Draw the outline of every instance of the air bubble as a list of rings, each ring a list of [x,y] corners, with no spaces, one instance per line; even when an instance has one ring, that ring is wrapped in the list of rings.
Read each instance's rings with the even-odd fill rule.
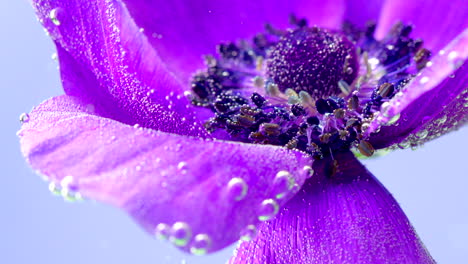
[[[395,124],[400,118],[401,114],[399,112],[398,114],[393,116],[385,125],[388,126]]]
[[[59,19],[58,20],[59,8],[55,8],[51,10],[49,14],[49,17],[54,25],[58,26],[62,24],[61,23]]]
[[[165,240],[169,239],[170,233],[171,233],[171,229],[168,225],[163,223],[159,223],[156,227],[155,230],[155,234],[156,238],[163,240]]]
[[[240,235],[240,239],[244,241],[251,241],[255,237],[257,233],[257,229],[255,225],[249,225],[241,231]]]
[[[208,251],[212,245],[212,241],[208,234],[197,234],[194,238],[190,248],[190,252],[195,255],[205,255]]]
[[[426,130],[421,130],[416,133],[416,137],[420,138],[418,139],[422,139],[426,138],[429,132]]]
[[[188,164],[186,162],[182,161],[183,162],[179,162],[177,167],[179,171],[181,171],[182,174],[186,174],[188,169]]]
[[[261,221],[265,221],[273,219],[275,217],[279,210],[279,206],[277,202],[273,199],[267,199],[263,201],[260,206],[260,214],[257,218]]]
[[[30,118],[29,114],[25,113],[22,113],[19,118],[20,122],[23,123],[27,123],[30,119]]]
[[[274,181],[274,190],[276,194],[275,196],[277,199],[281,199],[285,197],[286,195],[290,193],[296,184],[295,180],[289,172],[287,171],[282,170],[277,173],[275,178]]]
[[[246,182],[241,178],[235,177],[230,180],[227,186],[229,196],[233,198],[232,199],[236,201],[240,201],[244,199],[246,197],[248,190],[248,186]]]
[[[312,167],[307,165],[303,167],[303,171],[307,172],[306,173],[306,177],[308,178],[310,178],[314,175],[314,171]]]
[[[171,229],[171,233],[170,240],[174,245],[182,247],[187,245],[191,238],[192,234],[191,228],[190,227],[187,223],[183,222],[178,222],[174,223]]]

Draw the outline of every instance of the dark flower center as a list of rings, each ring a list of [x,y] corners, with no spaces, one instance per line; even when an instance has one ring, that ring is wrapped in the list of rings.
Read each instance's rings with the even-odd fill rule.
[[[310,28],[304,27],[300,28],[286,33],[272,49],[268,55],[267,64],[267,76],[271,78],[278,86],[281,92],[289,88],[298,92],[305,91],[316,98],[327,97],[331,95],[337,95],[341,93],[338,83],[342,79],[348,84],[352,83],[358,74],[359,64],[354,44],[349,41],[345,35],[339,32],[332,32],[328,30],[315,27]]]
[[[210,109],[214,116],[205,122],[206,129],[218,138],[249,143],[278,145],[306,152],[317,159],[332,157],[334,153],[345,152],[355,148],[364,155],[369,156],[374,152],[372,145],[364,139],[363,135],[378,112],[389,105],[388,101],[397,96],[401,96],[405,85],[429,62],[430,52],[422,46],[422,41],[410,38],[411,26],[397,23],[381,41],[374,38],[375,24],[369,24],[364,28],[358,28],[346,22],[341,31],[334,31],[313,27],[307,27],[307,20],[292,18],[292,29],[285,31],[266,25],[266,32],[257,34],[252,40],[242,40],[235,43],[225,43],[218,45],[218,55],[205,57],[207,68],[193,76],[190,96],[193,104]]]

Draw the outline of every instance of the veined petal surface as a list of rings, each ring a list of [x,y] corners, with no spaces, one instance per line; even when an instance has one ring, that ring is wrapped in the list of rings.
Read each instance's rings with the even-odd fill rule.
[[[262,225],[256,238],[252,241],[242,243],[237,250],[236,254],[231,260],[230,264],[293,264],[312,263],[317,264],[340,263],[356,263],[369,264],[382,263],[417,264],[435,263],[420,240],[403,212],[393,197],[369,171],[354,158],[352,154],[348,153],[335,156],[338,165],[331,170],[326,167],[331,166],[325,162],[318,162],[314,164],[315,175],[307,181],[300,192],[286,204],[275,219]]]
[[[36,107],[30,114],[19,133],[22,151],[30,164],[68,199],[79,193],[83,197],[109,203],[125,210],[150,233],[155,233],[161,237],[166,237],[181,249],[197,254],[201,254],[218,250],[234,242],[262,221],[273,218],[281,207],[297,192],[310,174],[311,160],[303,153],[272,146],[216,141],[177,135],[128,125],[96,115],[95,111],[77,97],[63,96],[53,98]]]
[[[32,3],[36,9],[39,19],[57,45],[62,77],[66,79],[74,79],[74,82],[66,82],[64,86],[66,93],[87,100],[91,97],[97,102],[117,109],[116,112],[124,112],[128,117],[120,120],[132,125],[136,123],[146,127],[179,134],[205,136],[204,131],[198,123],[191,110],[190,104],[183,94],[182,86],[166,68],[157,53],[149,43],[146,37],[136,25],[123,4],[116,0],[77,1],[67,0],[61,1],[37,0]],[[82,75],[86,78],[80,82]]]

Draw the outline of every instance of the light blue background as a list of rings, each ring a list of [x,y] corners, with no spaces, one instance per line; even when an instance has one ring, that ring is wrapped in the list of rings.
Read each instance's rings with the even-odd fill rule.
[[[93,202],[67,203],[49,193],[46,183],[33,173],[20,154],[18,140],[15,134],[19,127],[18,116],[47,98],[62,93],[57,70],[57,63],[51,59],[54,47],[35,18],[32,8],[26,0],[0,0],[0,82],[2,94],[1,112],[0,149],[1,178],[0,197],[1,212],[0,221],[0,263],[68,264],[121,263],[156,264],[181,263],[224,263],[231,254],[233,247],[207,257],[194,257],[185,255],[164,242],[157,241],[145,233],[122,212],[117,209]],[[371,171],[391,190],[412,221],[422,239],[438,263],[468,263],[468,175],[467,171],[468,129],[466,128],[431,143],[416,151],[407,150],[395,152],[377,160],[366,162]]]

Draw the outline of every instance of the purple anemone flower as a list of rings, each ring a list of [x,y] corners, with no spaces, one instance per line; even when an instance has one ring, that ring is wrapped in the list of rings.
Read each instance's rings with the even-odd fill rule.
[[[465,125],[468,119],[468,6],[462,1],[415,0],[246,1],[202,0],[171,1],[127,0],[33,0],[37,15],[56,45],[65,95],[51,98],[21,117],[23,124],[19,134],[23,154],[34,169],[48,180],[50,189],[70,200],[85,198],[109,203],[126,211],[149,233],[169,241],[182,250],[199,255],[217,251],[241,239],[241,243],[229,263],[435,263],[395,200],[355,156],[371,156],[378,150],[415,147]]]

